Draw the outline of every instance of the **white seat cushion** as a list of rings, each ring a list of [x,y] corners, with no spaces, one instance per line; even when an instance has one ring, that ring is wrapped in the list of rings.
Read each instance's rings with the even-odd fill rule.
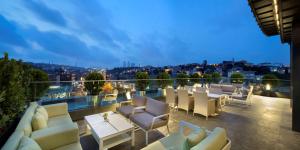
[[[73,123],[73,122],[69,114],[65,115],[63,115],[52,117],[48,119],[48,127],[52,127],[58,125],[69,123]]]
[[[18,150],[42,150],[38,144],[32,139],[26,136],[23,136],[21,140],[19,145]]]
[[[82,150],[82,148],[79,142],[75,142],[77,143],[74,143],[67,145],[54,149],[55,150]]]

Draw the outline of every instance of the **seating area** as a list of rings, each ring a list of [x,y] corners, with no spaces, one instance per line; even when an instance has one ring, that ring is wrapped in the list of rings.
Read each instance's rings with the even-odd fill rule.
[[[232,85],[214,84],[209,85],[199,86],[192,87],[194,86],[186,86],[183,88],[173,89],[173,87],[168,87],[166,90],[166,103],[172,108],[176,108],[176,110],[180,109],[186,111],[187,115],[191,110],[193,113],[193,115],[198,114],[205,116],[207,120],[209,116],[214,116],[219,115],[226,104],[227,103],[235,102],[244,104],[251,105],[251,98],[253,90],[253,86],[249,86],[249,90],[241,85]]]
[[[119,103],[116,109],[108,113],[108,120],[103,119],[106,113],[97,113],[86,117],[84,121],[78,120],[74,124],[68,112],[68,107],[66,103],[55,104],[40,106],[35,102],[30,104],[15,131],[8,140],[2,149],[4,150],[31,149],[44,149],[48,150],[55,149],[104,149],[108,148],[117,150],[122,149],[142,149],[146,150],[157,149],[177,149],[206,150],[215,149],[217,150],[242,149],[246,146],[254,149],[256,145],[250,145],[262,140],[256,139],[248,139],[254,136],[251,133],[261,129],[268,130],[270,122],[276,123],[270,126],[273,129],[281,128],[280,133],[271,133],[261,130],[261,133],[256,133],[255,137],[260,135],[267,136],[266,147],[273,146],[267,143],[275,140],[272,136],[277,136],[283,132],[287,132],[282,142],[290,142],[286,139],[296,138],[300,136],[287,129],[281,129],[289,126],[290,121],[280,122],[284,118],[290,118],[282,115],[290,115],[289,107],[286,99],[271,98],[258,96],[249,96],[253,89],[251,85],[247,97],[252,103],[251,107],[235,101],[234,93],[225,97],[226,104],[222,108],[222,112],[217,112],[220,97],[214,97],[209,89],[205,89],[205,92],[192,89],[192,94],[185,89],[175,90],[170,88],[166,90],[166,98],[157,100],[147,97],[126,94],[127,100]],[[179,92],[184,91],[188,99],[184,99],[189,112],[193,112],[193,114],[187,113],[178,107]],[[294,148],[295,144],[290,144],[287,148]],[[267,114],[265,109],[272,107]],[[285,112],[274,112],[276,109]],[[106,139],[106,141],[97,141],[100,139]],[[209,119],[206,119],[210,116],[214,116]],[[291,140],[294,142],[298,140]]]
[[[77,123],[73,123],[73,122],[68,112],[68,107],[66,103],[62,103],[49,105],[45,106],[39,106],[36,102],[32,102],[25,112],[13,134],[10,137],[2,148],[2,150],[81,150],[82,148],[79,139],[79,129]]]

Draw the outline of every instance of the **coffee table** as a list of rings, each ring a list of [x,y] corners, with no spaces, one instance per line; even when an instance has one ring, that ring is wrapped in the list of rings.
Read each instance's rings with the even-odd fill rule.
[[[84,117],[87,124],[90,127],[92,135],[98,143],[99,145],[99,150],[102,150],[110,148],[115,146],[124,142],[130,141],[131,139],[131,146],[134,146],[135,141],[134,136],[134,126],[124,117],[119,114],[109,111],[111,112],[105,112],[108,113],[108,121],[105,121],[103,117],[102,117],[104,113],[97,114],[86,116]]]

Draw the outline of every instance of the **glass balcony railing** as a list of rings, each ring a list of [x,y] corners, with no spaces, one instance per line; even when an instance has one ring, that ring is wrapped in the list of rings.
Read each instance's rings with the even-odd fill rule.
[[[198,86],[204,87],[209,87],[214,84],[232,84],[236,85],[237,89],[247,89],[248,86],[253,84],[254,88],[253,93],[257,95],[269,96],[274,97],[290,97],[290,80],[269,80],[247,79],[234,79],[224,78],[216,80],[212,79],[202,79],[186,78],[184,79],[174,79],[162,80],[158,79],[136,80],[135,79],[129,80],[104,80],[82,81],[60,81],[38,82],[32,82],[33,87],[35,87],[34,100],[44,105],[63,102],[67,102],[69,107],[70,112],[83,109],[87,109],[97,107],[101,107],[110,106],[122,101],[126,100],[134,95],[139,95],[143,94],[146,96],[156,99],[163,99],[165,95],[165,91],[161,89],[162,85],[170,87],[177,88],[180,86],[180,83],[185,85],[191,88]],[[110,83],[113,89],[109,92],[104,92],[103,90],[96,95],[92,96],[89,93],[88,89],[85,87],[86,83],[92,84],[101,83],[101,82]],[[146,82],[148,83],[143,93],[139,87],[140,81]],[[38,91],[45,86],[48,88],[42,94]]]

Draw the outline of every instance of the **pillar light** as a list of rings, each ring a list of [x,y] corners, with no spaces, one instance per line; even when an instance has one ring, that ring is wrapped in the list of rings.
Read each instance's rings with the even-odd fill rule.
[[[270,84],[266,84],[266,90],[269,91],[271,90],[271,85]]]

